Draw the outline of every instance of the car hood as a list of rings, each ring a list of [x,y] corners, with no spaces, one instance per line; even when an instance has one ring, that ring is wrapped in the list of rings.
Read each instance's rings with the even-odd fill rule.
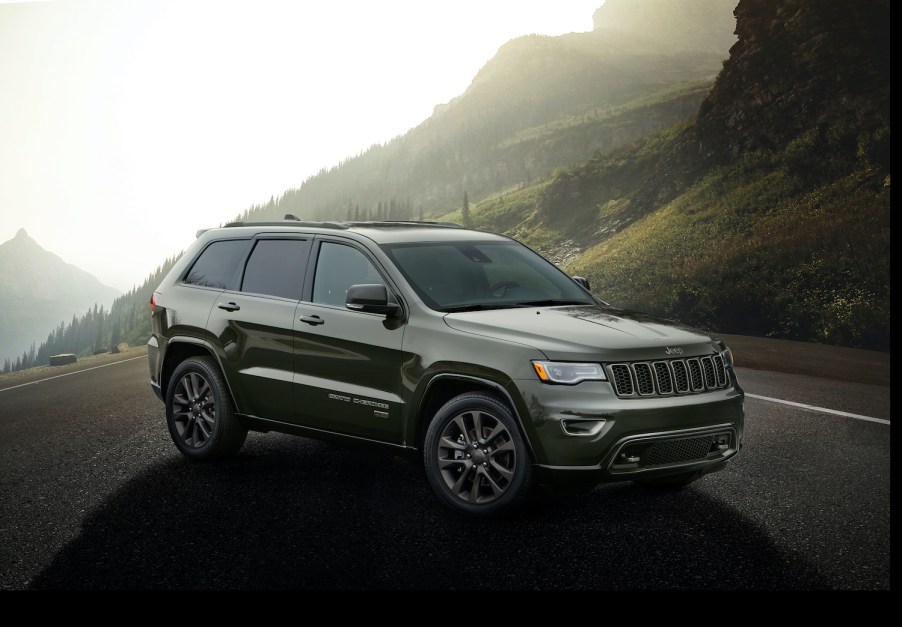
[[[710,354],[718,349],[716,339],[702,331],[640,313],[596,305],[556,306],[450,313],[445,316],[446,324],[456,330],[464,332],[532,346],[554,360],[570,360],[589,359],[603,361],[625,361],[652,360]]]

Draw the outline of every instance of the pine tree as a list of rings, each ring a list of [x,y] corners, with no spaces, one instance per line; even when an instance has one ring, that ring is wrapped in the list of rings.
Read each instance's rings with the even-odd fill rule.
[[[462,212],[462,220],[464,228],[473,228],[473,222],[472,217],[470,213],[469,202],[467,192],[464,192]]]
[[[104,320],[105,314],[102,305],[98,314],[95,314],[96,338],[94,344],[94,350],[97,351],[101,350],[103,344],[104,334]]]
[[[117,317],[114,323],[111,334],[111,346],[118,346],[121,340],[121,327],[120,318]]]

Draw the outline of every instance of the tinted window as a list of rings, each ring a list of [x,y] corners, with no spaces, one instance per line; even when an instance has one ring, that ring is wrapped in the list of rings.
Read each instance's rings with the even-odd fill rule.
[[[205,249],[194,263],[184,280],[185,283],[222,289],[234,289],[241,263],[244,259],[248,244],[248,240],[227,240],[212,243]]]
[[[303,282],[303,275],[310,244],[308,240],[283,239],[285,240],[262,240],[258,241],[247,263],[242,284],[241,291],[276,296],[300,301]]]
[[[321,246],[314,279],[313,294],[313,302],[344,307],[347,291],[350,286],[358,284],[384,284],[383,280],[373,265],[363,253],[349,246],[328,242],[324,242]]]
[[[526,247],[514,242],[484,243],[455,242],[387,245],[383,247],[426,304],[435,309],[446,311],[544,305],[589,304],[593,302],[576,283],[552,264]]]

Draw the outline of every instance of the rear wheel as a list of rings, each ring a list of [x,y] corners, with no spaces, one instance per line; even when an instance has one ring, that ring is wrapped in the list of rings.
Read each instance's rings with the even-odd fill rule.
[[[247,435],[247,429],[240,422],[234,411],[234,407],[222,375],[214,361],[207,357],[192,357],[181,363],[174,372],[167,390],[166,401],[167,423],[171,437],[182,454],[193,460],[212,460],[232,456],[242,447]]]
[[[458,511],[480,515],[493,515],[508,511],[524,502],[532,484],[532,468],[528,450],[511,413],[505,404],[495,396],[477,392],[470,392],[455,397],[439,410],[427,429],[424,445],[424,462],[427,476],[434,491],[445,504]]]

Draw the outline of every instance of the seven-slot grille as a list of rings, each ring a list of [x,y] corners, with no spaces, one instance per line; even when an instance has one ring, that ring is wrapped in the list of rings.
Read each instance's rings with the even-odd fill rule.
[[[720,354],[708,356],[645,362],[617,363],[608,366],[611,382],[617,395],[621,397],[638,397],[676,395],[698,393],[727,387],[729,379],[723,359]]]

